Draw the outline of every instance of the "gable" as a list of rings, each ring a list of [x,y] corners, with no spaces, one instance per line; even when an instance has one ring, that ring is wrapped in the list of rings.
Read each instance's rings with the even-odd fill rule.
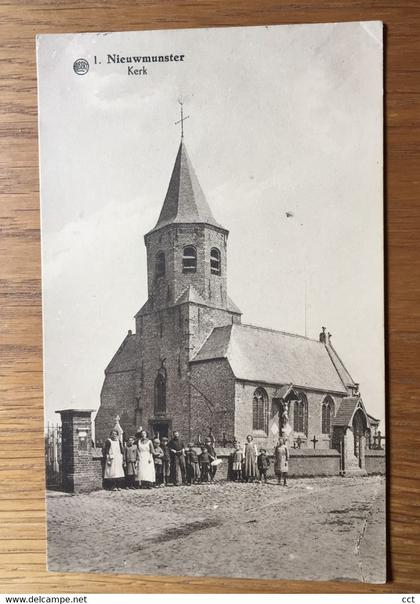
[[[134,334],[129,333],[124,340],[105,370],[106,374],[111,373],[115,373],[135,370],[140,362],[141,354],[139,338]]]
[[[333,420],[333,426],[341,427],[345,427],[349,426],[357,409],[361,409],[364,413],[367,419],[368,427],[370,423],[369,417],[365,410],[363,402],[359,395],[354,397],[344,397],[341,401],[340,406]]]

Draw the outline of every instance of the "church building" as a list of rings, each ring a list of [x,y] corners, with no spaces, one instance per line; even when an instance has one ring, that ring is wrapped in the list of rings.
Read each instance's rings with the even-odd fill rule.
[[[155,227],[146,234],[148,299],[135,316],[135,332],[129,331],[105,371],[100,407],[96,417],[96,439],[104,440],[113,426],[117,415],[126,434],[135,434],[139,425],[163,437],[178,429],[185,442],[191,440],[197,443],[211,433],[218,444],[231,443],[236,439],[243,443],[250,433],[257,444],[272,450],[281,434],[287,437],[290,446],[335,449],[360,466],[366,442],[377,423],[366,411],[359,390],[333,346],[330,334],[323,328],[318,340],[294,334],[243,324],[241,309],[229,298],[227,287],[228,230],[214,218],[190,161],[182,137],[162,209]]]

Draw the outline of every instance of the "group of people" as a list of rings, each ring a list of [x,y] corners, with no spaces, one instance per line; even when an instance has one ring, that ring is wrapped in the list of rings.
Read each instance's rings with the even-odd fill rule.
[[[235,442],[235,447],[231,457],[231,476],[234,481],[254,482],[258,480],[262,483],[267,483],[268,479],[267,474],[271,464],[270,458],[265,448],[260,448],[259,453],[257,445],[253,441],[253,435],[248,435],[244,446],[242,448],[239,442]],[[289,451],[286,443],[286,439],[280,438],[277,445],[274,450],[274,472],[277,477],[278,483],[287,486],[289,454]]]
[[[209,437],[197,447],[191,441],[186,447],[176,430],[170,440],[166,437],[150,439],[146,430],[140,429],[134,439],[131,435],[123,445],[117,430],[112,430],[103,448],[104,474],[104,485],[114,491],[125,489],[164,487],[169,484],[176,486],[213,482],[221,460],[217,458],[213,440]],[[234,449],[229,460],[229,475],[232,480],[249,482],[260,481],[266,484],[268,471],[271,462],[266,450],[262,447],[259,452],[252,435],[248,435],[245,444],[242,448],[239,442],[235,442]],[[275,462],[274,467],[279,483],[287,484],[289,452],[284,439],[280,439],[274,453]]]

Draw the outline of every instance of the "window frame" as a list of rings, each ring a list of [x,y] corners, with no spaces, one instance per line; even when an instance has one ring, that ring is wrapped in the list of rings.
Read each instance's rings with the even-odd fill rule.
[[[252,404],[252,428],[253,432],[264,433],[266,436],[268,433],[269,418],[268,415],[268,395],[265,389],[261,387],[257,387],[253,393]]]
[[[221,259],[221,253],[220,249],[216,247],[212,247],[210,251],[210,273],[217,276],[221,276],[222,272]],[[213,263],[217,263],[216,267]]]
[[[322,402],[321,407],[321,434],[326,435],[330,435],[332,427],[332,420],[335,414],[335,408],[334,399],[329,395],[327,395]]]
[[[298,394],[298,399],[295,400],[293,406],[293,429],[294,433],[303,435],[307,436],[308,424],[308,401],[306,396],[303,392]]]
[[[182,270],[183,274],[192,274],[196,273],[197,269],[197,250],[195,246],[190,244],[183,247],[182,256]],[[186,252],[188,250],[193,250],[194,253],[190,255],[187,255]],[[186,261],[192,261],[191,266],[186,265]]]
[[[166,272],[166,258],[165,254],[162,250],[158,252],[157,252],[155,256],[155,277],[158,278],[165,276]],[[163,271],[162,269],[163,266]]]
[[[154,387],[154,416],[162,416],[166,415],[167,411],[167,380],[166,371],[161,369],[158,373],[155,380]],[[161,403],[163,399],[163,406]],[[161,396],[163,391],[163,397]]]

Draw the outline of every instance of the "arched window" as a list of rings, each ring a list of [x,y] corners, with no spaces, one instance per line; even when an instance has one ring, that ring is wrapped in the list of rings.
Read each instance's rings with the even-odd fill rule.
[[[333,399],[328,395],[324,400],[322,404],[322,434],[330,434],[331,430],[331,420],[334,415],[334,403]]]
[[[183,251],[182,268],[183,273],[195,273],[197,264],[197,255],[195,247],[191,246],[186,246]]]
[[[221,255],[220,250],[216,248],[212,248],[210,254],[210,266],[211,274],[220,275],[221,275]]]
[[[307,434],[307,399],[304,393],[300,393],[298,399],[294,403],[294,416],[293,420],[294,426],[294,432]]]
[[[155,386],[154,409],[155,415],[161,415],[166,413],[166,372],[162,367],[158,373],[157,377],[155,381]]]
[[[262,388],[257,388],[254,393],[253,400],[253,430],[264,431],[266,434],[268,431],[268,397],[266,391]]]
[[[155,260],[155,273],[156,277],[160,277],[165,275],[166,268],[165,257],[165,253],[161,251],[157,253]]]

